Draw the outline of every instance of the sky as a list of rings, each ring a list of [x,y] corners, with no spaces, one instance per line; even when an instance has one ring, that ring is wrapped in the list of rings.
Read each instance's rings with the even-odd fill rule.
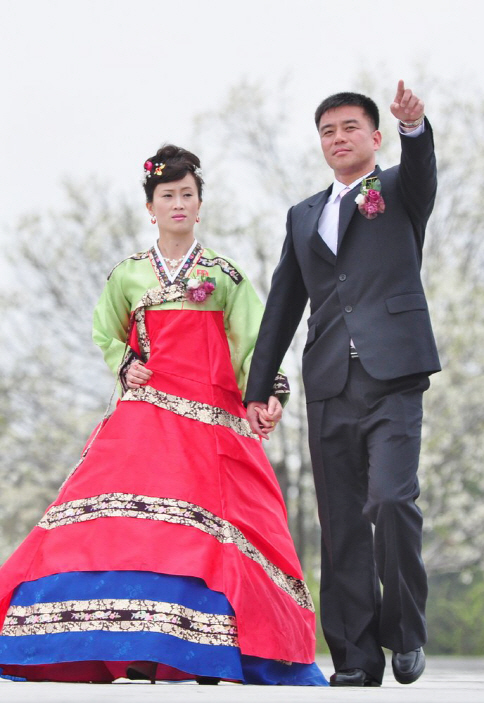
[[[379,2],[310,0],[53,0],[0,0],[0,81],[2,101],[0,112],[0,234],[3,246],[11,244],[12,228],[22,215],[43,212],[62,206],[62,178],[81,182],[95,176],[128,197],[139,190],[143,161],[164,142],[171,141],[189,148],[194,115],[220,106],[231,87],[243,79],[260,82],[270,91],[289,71],[296,109],[290,119],[305,138],[316,105],[329,93],[345,90],[358,90],[357,78],[363,68],[376,76],[384,69],[390,81],[387,100],[391,103],[399,77],[414,87],[417,63],[435,74],[465,81],[470,90],[484,91],[484,74],[482,70],[482,23],[484,11],[481,1],[420,0],[415,5],[389,0]]]

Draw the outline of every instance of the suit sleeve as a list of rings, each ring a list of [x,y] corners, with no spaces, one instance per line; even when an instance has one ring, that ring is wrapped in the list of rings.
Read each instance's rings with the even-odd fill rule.
[[[243,273],[243,280],[237,285],[232,282],[224,308],[224,322],[233,366],[238,386],[243,397],[245,393],[255,345],[263,313],[263,305],[248,278]],[[277,395],[283,405],[287,401],[289,394],[289,385],[283,372],[280,368],[278,373],[273,376],[271,387],[271,395]]]
[[[287,233],[279,263],[275,270],[252,361],[245,398],[245,402],[257,401],[266,402],[271,394],[271,388],[275,377],[299,324],[307,302],[308,296],[294,249],[292,235],[292,207],[288,213],[286,229]]]
[[[426,225],[434,206],[437,187],[437,177],[433,135],[430,124],[426,118],[425,123],[425,131],[417,137],[413,138],[401,134],[402,151],[401,162],[399,172],[399,181],[403,202],[413,224],[420,246],[423,245]]]

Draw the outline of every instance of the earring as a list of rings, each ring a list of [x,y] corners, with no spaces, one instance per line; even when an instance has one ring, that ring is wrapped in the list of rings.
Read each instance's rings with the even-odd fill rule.
[[[156,217],[153,213],[151,216],[151,222],[153,225],[156,224],[157,220],[156,221]]]
[[[201,216],[197,215],[196,222],[199,223],[200,221],[200,217]]]

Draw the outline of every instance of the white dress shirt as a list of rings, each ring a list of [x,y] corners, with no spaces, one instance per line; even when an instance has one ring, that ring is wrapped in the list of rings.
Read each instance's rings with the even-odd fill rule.
[[[340,198],[341,191],[347,188],[352,189],[365,178],[367,178],[373,171],[357,179],[347,186],[337,180],[334,181],[332,191],[324,207],[318,223],[318,232],[323,240],[336,256],[337,252],[339,216]],[[425,130],[424,123],[411,132],[405,132],[399,127],[400,133],[408,137],[417,137]]]

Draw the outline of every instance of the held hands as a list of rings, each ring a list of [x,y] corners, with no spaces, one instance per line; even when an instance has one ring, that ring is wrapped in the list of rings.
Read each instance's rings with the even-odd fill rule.
[[[143,385],[147,383],[151,376],[153,372],[145,367],[143,363],[139,361],[134,361],[129,367],[126,374],[126,380],[128,388],[138,388]]]
[[[405,87],[403,79],[398,82],[396,94],[393,102],[390,107],[392,114],[399,120],[404,123],[419,121],[420,118],[423,118],[424,112],[424,105],[423,101],[413,94],[411,90]]]
[[[256,401],[249,402],[247,408],[247,419],[253,433],[258,435],[264,439],[269,439],[269,434],[274,431],[275,427],[282,417],[283,409],[281,404],[276,396],[270,396],[268,404]]]

